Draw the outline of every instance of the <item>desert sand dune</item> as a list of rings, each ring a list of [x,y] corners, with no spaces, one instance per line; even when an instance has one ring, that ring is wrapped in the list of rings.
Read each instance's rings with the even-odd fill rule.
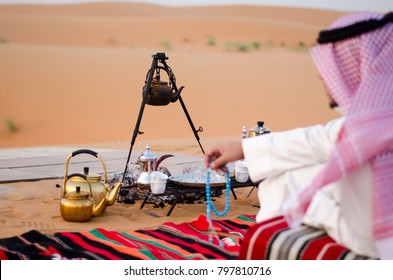
[[[275,131],[322,122],[335,116],[327,107],[322,87],[306,48],[313,43],[319,30],[326,27],[331,20],[338,16],[339,12],[301,9],[232,6],[224,7],[174,8],[140,4],[101,3],[93,4],[54,6],[0,6],[0,66],[1,80],[0,87],[1,125],[0,148],[10,147],[94,143],[126,141],[131,137],[142,100],[141,95],[146,73],[151,64],[151,55],[160,52],[165,52],[169,58],[168,63],[175,73],[178,86],[184,85],[183,98],[196,127],[203,126],[204,130],[200,137],[238,137],[243,125],[250,127],[258,120],[263,119],[270,128]],[[144,113],[141,128],[146,139],[188,138],[193,136],[180,105],[176,103],[165,107],[148,107]],[[11,122],[18,128],[18,132],[13,134],[7,126]]]

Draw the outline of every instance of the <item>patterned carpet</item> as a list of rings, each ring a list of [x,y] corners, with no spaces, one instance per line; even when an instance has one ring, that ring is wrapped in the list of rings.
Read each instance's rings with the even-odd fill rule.
[[[254,216],[242,215],[230,220],[214,220],[213,225],[217,234],[213,236],[207,231],[208,225],[205,216],[201,215],[197,220],[178,224],[168,222],[154,230],[141,230],[122,232],[110,231],[100,228],[89,231],[75,232],[59,232],[52,235],[44,234],[34,230],[25,233],[21,235],[8,238],[0,239],[0,259],[14,259],[18,260],[29,259],[108,259],[113,260],[126,259],[149,260],[166,260],[170,259],[183,260],[226,259],[238,259],[242,240],[249,227],[255,223]]]

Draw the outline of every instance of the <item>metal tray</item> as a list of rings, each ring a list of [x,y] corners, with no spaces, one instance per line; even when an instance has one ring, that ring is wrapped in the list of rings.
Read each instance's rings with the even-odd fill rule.
[[[172,176],[171,176],[169,177],[169,181],[176,185],[183,187],[198,188],[205,188],[206,184],[205,183],[193,182],[186,182],[181,180],[181,178]],[[225,181],[217,183],[211,183],[210,186],[213,187],[222,187],[226,185]]]

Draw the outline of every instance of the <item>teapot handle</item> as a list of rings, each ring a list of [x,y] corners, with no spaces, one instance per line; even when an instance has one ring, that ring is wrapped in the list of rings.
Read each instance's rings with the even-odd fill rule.
[[[167,73],[169,80],[169,85],[171,85],[170,73],[169,72],[165,67],[161,66],[156,66],[154,69],[158,68],[163,70]],[[148,77],[151,70],[150,68],[147,72],[146,77],[145,84],[147,84]]]
[[[92,201],[93,201],[93,197],[92,186],[90,182],[85,175],[77,173],[74,173],[67,176],[64,181],[63,188],[63,196],[61,197],[65,197],[66,191],[66,184],[68,180],[69,179],[73,177],[78,177],[82,178],[87,182],[89,186],[90,192],[89,196]]]
[[[98,157],[98,153],[94,151],[87,149],[81,149],[77,150],[73,152],[72,153],[72,157],[73,157],[80,154],[85,153],[86,155],[86,153],[91,155],[95,157]]]
[[[66,178],[68,177],[68,173],[69,163],[72,157],[73,157],[80,154],[89,154],[97,158],[101,161],[104,173],[104,182],[106,185],[107,181],[107,169],[105,164],[101,156],[96,152],[92,150],[86,149],[80,149],[73,152],[67,157],[65,165],[65,170],[64,181],[63,185],[65,185]]]

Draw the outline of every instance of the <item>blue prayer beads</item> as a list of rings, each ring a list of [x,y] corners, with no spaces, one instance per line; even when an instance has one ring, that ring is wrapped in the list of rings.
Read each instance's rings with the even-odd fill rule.
[[[229,172],[228,168],[226,168],[226,174],[225,172],[226,180],[226,196],[225,207],[222,213],[218,212],[211,200],[211,188],[210,184],[211,170],[209,167],[207,171],[206,182],[206,197],[207,205],[206,214],[209,225],[209,229],[210,233],[216,237],[221,247],[224,246],[224,245],[217,235],[213,226],[211,219],[211,210],[213,210],[214,214],[220,217],[224,216],[228,213],[230,205],[230,194],[231,186]],[[213,237],[211,236],[210,235],[209,240],[212,244],[213,242]]]
[[[226,196],[225,207],[223,212],[218,212],[211,200],[211,189],[210,182],[211,172],[210,167],[207,171],[206,188],[207,212],[208,219],[211,215],[211,210],[213,210],[214,214],[220,217],[224,216],[228,213],[230,205],[230,194],[231,186],[228,168],[226,170],[226,174],[225,172],[226,178]]]

